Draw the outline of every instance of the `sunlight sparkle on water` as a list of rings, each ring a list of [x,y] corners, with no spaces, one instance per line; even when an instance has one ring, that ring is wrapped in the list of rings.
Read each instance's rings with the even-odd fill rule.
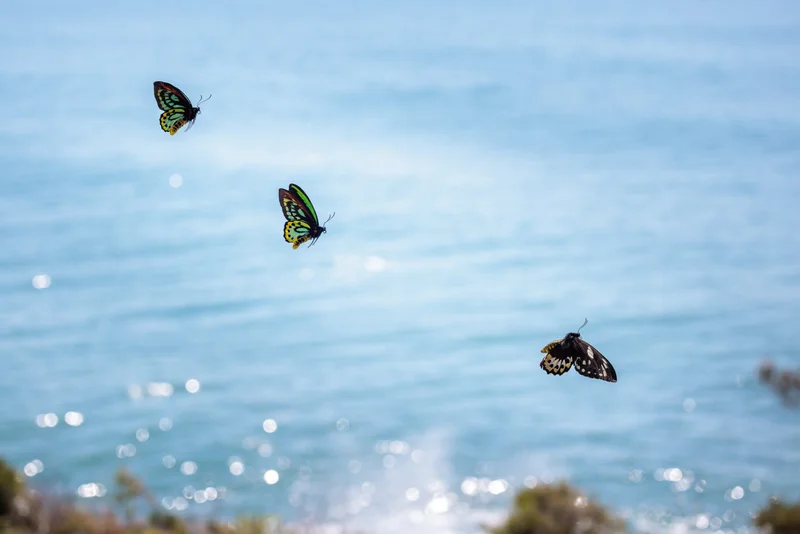
[[[36,420],[37,426],[44,428],[48,428],[55,427],[58,422],[58,416],[54,413],[43,414],[37,415]]]
[[[236,457],[229,458],[229,472],[235,476],[239,476],[243,474],[245,469],[244,464],[240,458]]]
[[[675,482],[680,481],[683,475],[680,469],[676,468],[669,468],[664,471],[663,478],[668,481]]]
[[[488,492],[494,495],[498,495],[505,492],[509,486],[505,480],[499,479],[498,480],[494,480],[489,483],[488,488]]]
[[[180,470],[183,474],[188,476],[193,475],[197,472],[198,467],[196,463],[192,461],[186,461],[181,464]]]
[[[388,263],[385,259],[375,256],[371,256],[365,259],[364,266],[365,270],[369,272],[381,272],[387,269]]]
[[[116,454],[118,458],[132,457],[136,455],[136,447],[132,444],[126,444],[117,446],[116,450]]]
[[[150,396],[159,397],[170,397],[173,393],[174,390],[173,385],[165,382],[152,382],[147,384],[147,392]]]
[[[196,379],[192,378],[187,380],[185,384],[185,389],[191,394],[197,393],[200,388],[200,382]]]
[[[183,182],[183,179],[181,175],[177,173],[173,173],[169,178],[169,184],[171,187],[176,189],[181,187]]]
[[[172,423],[171,419],[165,417],[160,419],[158,425],[160,430],[165,431],[169,431],[172,427]]]
[[[82,484],[77,490],[77,494],[83,498],[88,498],[103,497],[106,493],[106,488],[102,484],[92,483]]]
[[[37,274],[32,279],[32,286],[36,289],[40,289],[38,290],[49,288],[51,284],[51,277],[46,274]]]
[[[277,429],[277,424],[275,420],[273,419],[267,419],[263,422],[262,426],[263,430],[267,433],[272,433],[276,431]]]
[[[435,515],[447,513],[451,505],[450,501],[446,495],[438,494],[431,499],[428,503],[425,510],[429,514],[435,514]]]
[[[148,430],[143,428],[136,430],[136,438],[139,442],[143,442],[148,440],[150,436]]]
[[[277,471],[273,470],[267,470],[264,475],[264,480],[267,484],[271,485],[276,484],[279,480],[279,475]]]
[[[70,426],[80,426],[84,421],[83,415],[79,412],[69,411],[65,414],[64,419],[65,423]]]
[[[465,495],[474,496],[478,491],[478,480],[474,477],[468,477],[461,483],[461,490]]]
[[[32,477],[43,471],[44,467],[43,463],[39,459],[35,459],[25,465],[23,471],[26,476]]]

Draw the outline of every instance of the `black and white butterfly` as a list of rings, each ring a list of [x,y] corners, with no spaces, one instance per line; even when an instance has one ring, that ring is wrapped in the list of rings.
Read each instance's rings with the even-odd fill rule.
[[[579,332],[588,322],[587,318],[577,333],[568,333],[564,338],[551,342],[540,351],[546,354],[539,366],[549,374],[558,375],[563,375],[574,365],[577,372],[584,376],[611,382],[617,382],[617,376],[615,370],[609,361],[596,349],[590,344],[581,338]]]

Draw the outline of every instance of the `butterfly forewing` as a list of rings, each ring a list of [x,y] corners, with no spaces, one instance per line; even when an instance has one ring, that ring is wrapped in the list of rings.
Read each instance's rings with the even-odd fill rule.
[[[307,195],[298,185],[294,184],[290,184],[289,188],[296,200],[300,202],[305,209],[306,212],[313,218],[313,222],[315,225],[319,225],[318,217],[312,203]]]
[[[183,108],[188,112],[192,107],[191,101],[182,91],[173,85],[166,82],[158,81],[154,83],[154,94],[159,108],[163,111],[179,108]]]
[[[285,218],[289,221],[303,221],[311,223],[315,222],[303,206],[301,201],[294,195],[288,191],[283,189],[279,189],[279,198]]]
[[[615,370],[607,358],[591,345],[582,339],[578,338],[573,343],[575,350],[574,365],[577,372],[584,376],[610,382],[617,382],[617,376]]]

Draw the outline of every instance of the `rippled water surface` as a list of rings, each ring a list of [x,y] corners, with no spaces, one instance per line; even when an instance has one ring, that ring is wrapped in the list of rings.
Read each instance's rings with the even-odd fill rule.
[[[390,8],[356,2],[191,7],[191,29],[176,34],[153,2],[83,12],[53,1],[19,5],[0,24],[0,146],[0,391],[0,452],[38,484],[101,500],[122,465],[141,475],[165,507],[194,515],[278,512],[291,520],[365,527],[375,532],[475,532],[479,522],[501,519],[516,489],[566,477],[647,532],[737,530],[771,494],[799,498],[800,434],[796,414],[755,380],[755,365],[767,354],[782,365],[797,366],[800,160],[800,8],[791,2],[681,2],[647,7],[633,1],[556,3],[400,3]],[[576,375],[548,376],[538,367],[541,346],[581,326],[583,336],[611,359],[620,380],[614,385]],[[294,250],[283,241],[276,189],[301,183],[322,217],[337,212],[316,246]],[[172,137],[160,131],[150,85],[158,78],[178,84],[194,100],[213,92],[194,128]],[[36,36],[22,30],[42,8],[49,10]]]

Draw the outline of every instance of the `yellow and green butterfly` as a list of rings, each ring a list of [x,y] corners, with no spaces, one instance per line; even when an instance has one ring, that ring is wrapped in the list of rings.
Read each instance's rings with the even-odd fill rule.
[[[294,250],[304,243],[311,240],[309,247],[314,244],[321,235],[326,232],[326,228],[319,225],[316,212],[307,194],[296,184],[290,184],[288,190],[279,187],[279,201],[284,215],[287,220],[284,226],[284,237],[285,241],[292,244]],[[335,213],[327,218],[326,223],[334,217]]]
[[[202,96],[197,106],[193,106],[191,102],[185,94],[179,89],[170,83],[157,80],[154,84],[154,96],[159,107],[163,112],[160,117],[160,124],[163,131],[175,135],[184,125],[189,124],[188,131],[194,123],[200,111],[199,105],[210,98],[203,100]]]

